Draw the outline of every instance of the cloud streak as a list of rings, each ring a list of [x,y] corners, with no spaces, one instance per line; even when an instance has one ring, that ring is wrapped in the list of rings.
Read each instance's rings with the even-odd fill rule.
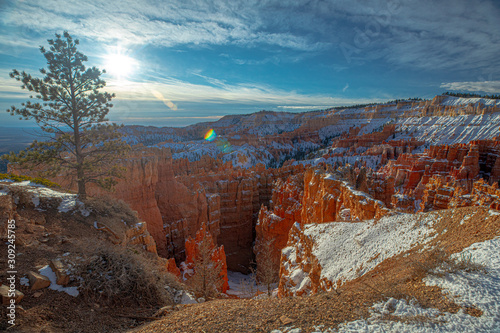
[[[147,101],[158,100],[156,96],[160,95],[164,98],[177,104],[184,102],[197,103],[235,103],[253,105],[265,105],[291,109],[302,109],[317,108],[313,106],[329,107],[377,102],[381,102],[385,100],[366,98],[345,98],[322,95],[301,94],[296,92],[277,89],[265,85],[244,83],[240,84],[226,84],[219,80],[203,76],[208,82],[215,85],[196,84],[172,78],[156,78],[152,81],[120,83],[116,85],[112,80],[108,83],[107,90],[116,94],[116,99],[121,100]],[[290,106],[283,106],[283,102],[287,102]]]
[[[464,91],[482,92],[500,94],[500,81],[477,81],[475,82],[456,82],[442,83],[440,87],[451,90]]]
[[[56,0],[35,0],[27,2],[15,2],[15,5],[5,8],[1,21],[5,26],[29,28],[39,32],[49,32],[65,30],[78,31],[79,36],[104,42],[117,41],[128,44],[150,44],[168,47],[187,44],[198,45],[221,45],[232,44],[245,46],[264,44],[299,50],[312,50],[321,47],[325,44],[317,41],[312,42],[305,36],[277,31],[269,31],[246,15],[244,10],[237,10],[224,1],[215,1],[213,5],[200,1],[186,1],[176,0],[167,2],[159,1],[121,1],[119,7],[115,3],[93,0],[84,2],[73,0],[64,1]]]

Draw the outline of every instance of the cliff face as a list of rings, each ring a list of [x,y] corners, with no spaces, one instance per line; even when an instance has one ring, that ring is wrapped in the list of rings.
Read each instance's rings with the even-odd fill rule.
[[[289,231],[294,223],[301,223],[303,188],[303,172],[289,177],[284,181],[280,179],[276,180],[273,185],[272,198],[269,209],[263,205],[260,210],[256,227],[256,236],[254,252],[256,257],[257,268],[259,271],[260,263],[269,262],[269,256],[272,262],[279,262],[281,255],[281,250],[287,245]]]
[[[165,239],[165,234],[162,224],[162,215],[157,204],[155,194],[159,176],[158,170],[160,166],[167,164],[171,157],[169,150],[160,151],[146,148],[135,151],[123,164],[126,169],[123,180],[119,180],[112,193],[108,193],[118,199],[120,199],[128,203],[133,210],[137,211],[141,220],[146,222],[147,230],[155,240],[158,254],[162,256],[167,256],[167,251]],[[108,194],[107,192],[95,186],[89,186],[89,195]]]
[[[287,245],[282,252],[279,278],[278,297],[307,295],[318,292],[319,289],[327,290],[321,287],[321,274],[322,268],[317,258],[313,253],[313,248],[316,244],[314,240],[306,235],[302,230],[303,226],[295,222],[290,231]]]
[[[374,199],[366,193],[359,191],[355,189],[344,181],[336,178],[332,174],[324,173],[318,170],[308,169],[304,175],[304,189],[302,217],[302,223],[306,224],[313,223],[320,223],[336,221],[357,221],[375,218],[379,218],[390,212],[383,202]]]
[[[332,282],[322,277],[322,268],[313,252],[314,240],[302,231],[308,225],[325,224],[329,222],[359,222],[369,219],[378,219],[391,212],[382,202],[374,199],[367,194],[356,190],[332,174],[323,171],[319,169],[308,169],[302,174],[296,174],[285,181],[279,180],[274,183],[271,207],[261,207],[256,228],[257,235],[255,249],[258,268],[260,262],[265,262],[270,255],[272,258],[280,256],[279,288],[278,292],[279,296],[301,295],[315,293],[320,289],[327,290],[331,287]]]
[[[207,225],[210,232],[218,244],[224,245],[229,269],[234,270],[241,270],[240,265],[247,268],[252,258],[251,246],[253,239],[254,214],[258,213],[259,201],[259,182],[256,174],[251,172],[240,173],[232,171],[228,172],[207,174],[203,173],[175,178],[168,181],[162,181],[157,188],[158,205],[163,216],[163,224],[166,231],[169,254],[180,260],[184,257],[184,239],[192,237],[203,224]]]

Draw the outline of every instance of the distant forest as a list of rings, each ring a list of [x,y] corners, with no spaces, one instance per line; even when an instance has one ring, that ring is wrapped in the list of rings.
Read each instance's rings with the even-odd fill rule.
[[[485,95],[470,93],[462,93],[450,92],[446,92],[442,94],[455,97],[472,98],[477,98],[496,99],[500,99],[500,94],[492,95]]]
[[[411,97],[413,98],[391,100],[383,103],[376,103],[360,104],[345,106],[340,106],[327,109],[328,110],[338,110],[352,108],[362,108],[370,106],[375,106],[381,104],[395,104],[399,102],[412,101],[422,101],[422,98],[416,97]],[[325,110],[320,110],[323,111]]]

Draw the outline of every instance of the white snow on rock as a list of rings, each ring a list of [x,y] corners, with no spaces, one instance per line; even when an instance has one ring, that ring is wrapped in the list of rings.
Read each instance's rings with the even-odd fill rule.
[[[47,265],[43,267],[39,270],[39,274],[46,276],[51,281],[51,285],[47,288],[58,291],[65,292],[70,295],[75,297],[79,295],[78,287],[66,287],[59,285],[56,283],[57,279],[56,275],[50,267],[51,266]]]
[[[58,207],[58,211],[65,213],[72,211],[76,209],[84,216],[89,216],[90,212],[86,209],[84,205],[81,201],[77,200],[77,195],[68,193],[61,192],[51,189],[39,184],[33,183],[29,181],[23,181],[10,184],[9,187],[22,187],[25,192],[30,194],[33,205],[37,208],[40,204],[40,198],[60,199],[61,201]],[[3,191],[7,191],[7,189],[3,189]]]
[[[498,125],[500,122],[500,113],[494,113],[482,115],[461,115],[453,117],[452,116],[414,117],[402,118],[397,124],[397,130],[402,132],[396,134],[395,140],[403,139],[408,140],[413,137],[420,141],[424,141],[430,144],[437,145],[448,145],[458,143],[467,143],[472,140],[478,140],[491,139],[498,135]]]
[[[334,283],[334,288],[340,280],[341,284],[354,279],[373,269],[384,260],[409,250],[419,244],[425,244],[434,238],[435,232],[432,227],[434,223],[442,217],[433,213],[425,213],[423,214],[401,214],[383,217],[378,220],[370,220],[356,223],[338,222],[305,225],[303,233],[315,242],[312,252],[322,267],[321,278],[325,278]],[[296,288],[304,288],[309,282],[309,276],[296,265],[292,265],[294,270],[290,271],[290,276],[294,281]],[[283,249],[283,253],[292,264],[297,256],[297,246],[290,246]],[[299,291],[294,289],[293,292]]]
[[[185,304],[183,305],[190,304],[194,304],[198,303],[195,296],[190,294],[190,293],[184,291],[180,300],[179,304]]]

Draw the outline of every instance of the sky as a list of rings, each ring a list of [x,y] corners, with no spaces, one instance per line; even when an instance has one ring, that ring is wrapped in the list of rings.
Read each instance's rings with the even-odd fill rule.
[[[4,111],[12,105],[18,106],[30,96],[8,75],[12,68],[40,76],[38,70],[47,64],[38,46],[47,46],[47,40],[66,30],[80,41],[80,51],[89,56],[87,65],[109,70],[103,77],[107,82],[106,90],[117,94],[109,118],[116,123],[162,126],[181,126],[206,121],[214,121],[227,114],[243,114],[265,110],[296,112],[413,97],[430,98],[445,91],[475,92],[489,94],[500,92],[500,0],[411,1],[407,0],[361,1],[345,0],[217,0],[211,1],[189,0],[129,0],[113,1],[91,0],[0,0],[0,125],[5,126],[27,126],[33,122],[20,120]]]

